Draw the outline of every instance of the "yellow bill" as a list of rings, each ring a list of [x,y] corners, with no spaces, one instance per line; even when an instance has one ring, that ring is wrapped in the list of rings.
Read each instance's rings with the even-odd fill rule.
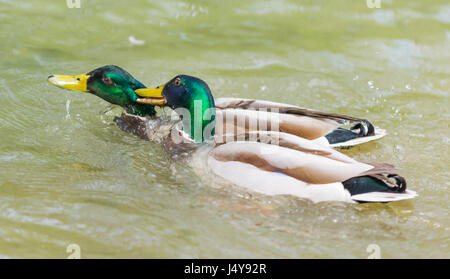
[[[140,96],[145,98],[138,98],[136,101],[137,103],[155,105],[163,105],[167,102],[162,94],[163,88],[164,90],[164,85],[162,85],[155,88],[142,88],[135,90],[135,93]]]
[[[52,75],[48,77],[48,81],[52,84],[58,87],[77,91],[88,92],[87,87],[87,81],[89,77],[89,75],[83,74],[79,75],[75,75],[73,76],[65,75]]]

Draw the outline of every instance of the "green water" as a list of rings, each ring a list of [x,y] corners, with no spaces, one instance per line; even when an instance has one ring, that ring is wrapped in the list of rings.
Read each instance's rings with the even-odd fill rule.
[[[82,258],[174,257],[305,258],[368,258],[368,244],[378,244],[383,258],[434,258],[450,256],[449,173],[450,7],[448,1],[382,0],[381,8],[369,9],[365,0],[341,1],[109,1],[81,0],[81,8],[68,9],[65,0],[27,1],[0,0],[0,258],[67,258],[67,245],[74,243],[80,245]],[[118,129],[111,120],[122,111],[119,107],[110,111],[107,103],[92,95],[61,90],[48,84],[45,78],[50,74],[80,74],[106,64],[116,64],[126,69],[146,85],[156,86],[181,73],[198,76],[207,81],[216,97],[234,96],[265,99],[367,118],[390,133],[386,138],[344,152],[361,161],[389,162],[401,167],[410,188],[420,195],[416,200],[384,204],[313,203],[288,196],[270,197],[247,192],[231,187],[213,187],[214,182],[201,181],[189,167],[171,162],[159,145],[143,141]],[[130,44],[129,36],[146,42],[142,45]]]

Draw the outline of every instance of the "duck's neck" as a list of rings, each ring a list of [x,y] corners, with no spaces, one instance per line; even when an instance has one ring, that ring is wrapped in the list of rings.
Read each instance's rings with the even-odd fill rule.
[[[133,81],[137,85],[131,89],[126,90],[125,92],[128,96],[127,100],[131,99],[134,102],[130,103],[128,102],[124,107],[128,113],[144,117],[147,116],[154,116],[156,115],[156,111],[153,105],[136,103],[136,101],[138,97],[135,93],[134,90],[138,89],[139,88],[146,88],[143,84],[136,80]]]
[[[182,111],[183,117],[182,115],[183,130],[190,134],[191,138],[196,142],[200,143],[213,138],[214,137],[215,117],[215,106],[213,96],[209,93],[207,94],[200,94],[194,99],[190,103],[190,105],[187,111],[190,114],[186,116]]]
[[[133,103],[127,105],[125,108],[127,112],[135,115],[142,116],[154,116],[156,115],[156,111],[153,105],[135,103],[138,97],[135,92],[135,90],[141,88],[145,88],[145,85],[144,85],[140,82],[134,78],[133,83],[135,86],[131,89],[133,90],[127,90],[126,92],[129,96],[129,98],[133,100]]]
[[[152,116],[156,115],[156,111],[153,106],[149,105],[141,104],[135,103],[137,104],[131,104],[125,107],[127,113],[128,113],[140,116]]]

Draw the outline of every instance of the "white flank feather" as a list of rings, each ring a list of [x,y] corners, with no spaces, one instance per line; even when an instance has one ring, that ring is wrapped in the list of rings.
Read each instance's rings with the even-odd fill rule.
[[[229,181],[238,186],[266,195],[292,195],[301,198],[312,200],[313,202],[332,201],[336,201],[353,202],[348,191],[344,189],[342,183],[316,184],[308,184],[286,175],[280,173],[264,171],[252,165],[234,161],[224,162],[218,161],[211,157],[208,157],[208,166],[215,174]]]

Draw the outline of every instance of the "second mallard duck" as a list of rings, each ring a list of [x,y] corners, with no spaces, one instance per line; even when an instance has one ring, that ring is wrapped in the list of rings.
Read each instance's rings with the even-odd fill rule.
[[[141,88],[134,91],[141,97],[135,101],[141,104],[158,104],[162,106],[169,106],[181,115],[183,130],[191,140],[198,142],[213,141],[215,145],[212,150],[208,151],[207,167],[218,175],[238,185],[266,194],[289,194],[317,201],[338,200],[342,201],[383,202],[410,199],[416,196],[416,192],[406,190],[406,180],[397,174],[394,166],[388,164],[361,163],[329,147],[321,137],[335,131],[338,119],[343,117],[333,114],[323,114],[292,106],[276,103],[238,99],[229,99],[215,103],[209,87],[204,81],[195,77],[180,74],[165,84],[155,88]],[[249,108],[275,108],[278,112],[254,111]],[[266,125],[251,125],[252,121],[258,123],[263,119]],[[273,125],[279,129],[274,131]],[[221,109],[216,109],[218,103]]]

